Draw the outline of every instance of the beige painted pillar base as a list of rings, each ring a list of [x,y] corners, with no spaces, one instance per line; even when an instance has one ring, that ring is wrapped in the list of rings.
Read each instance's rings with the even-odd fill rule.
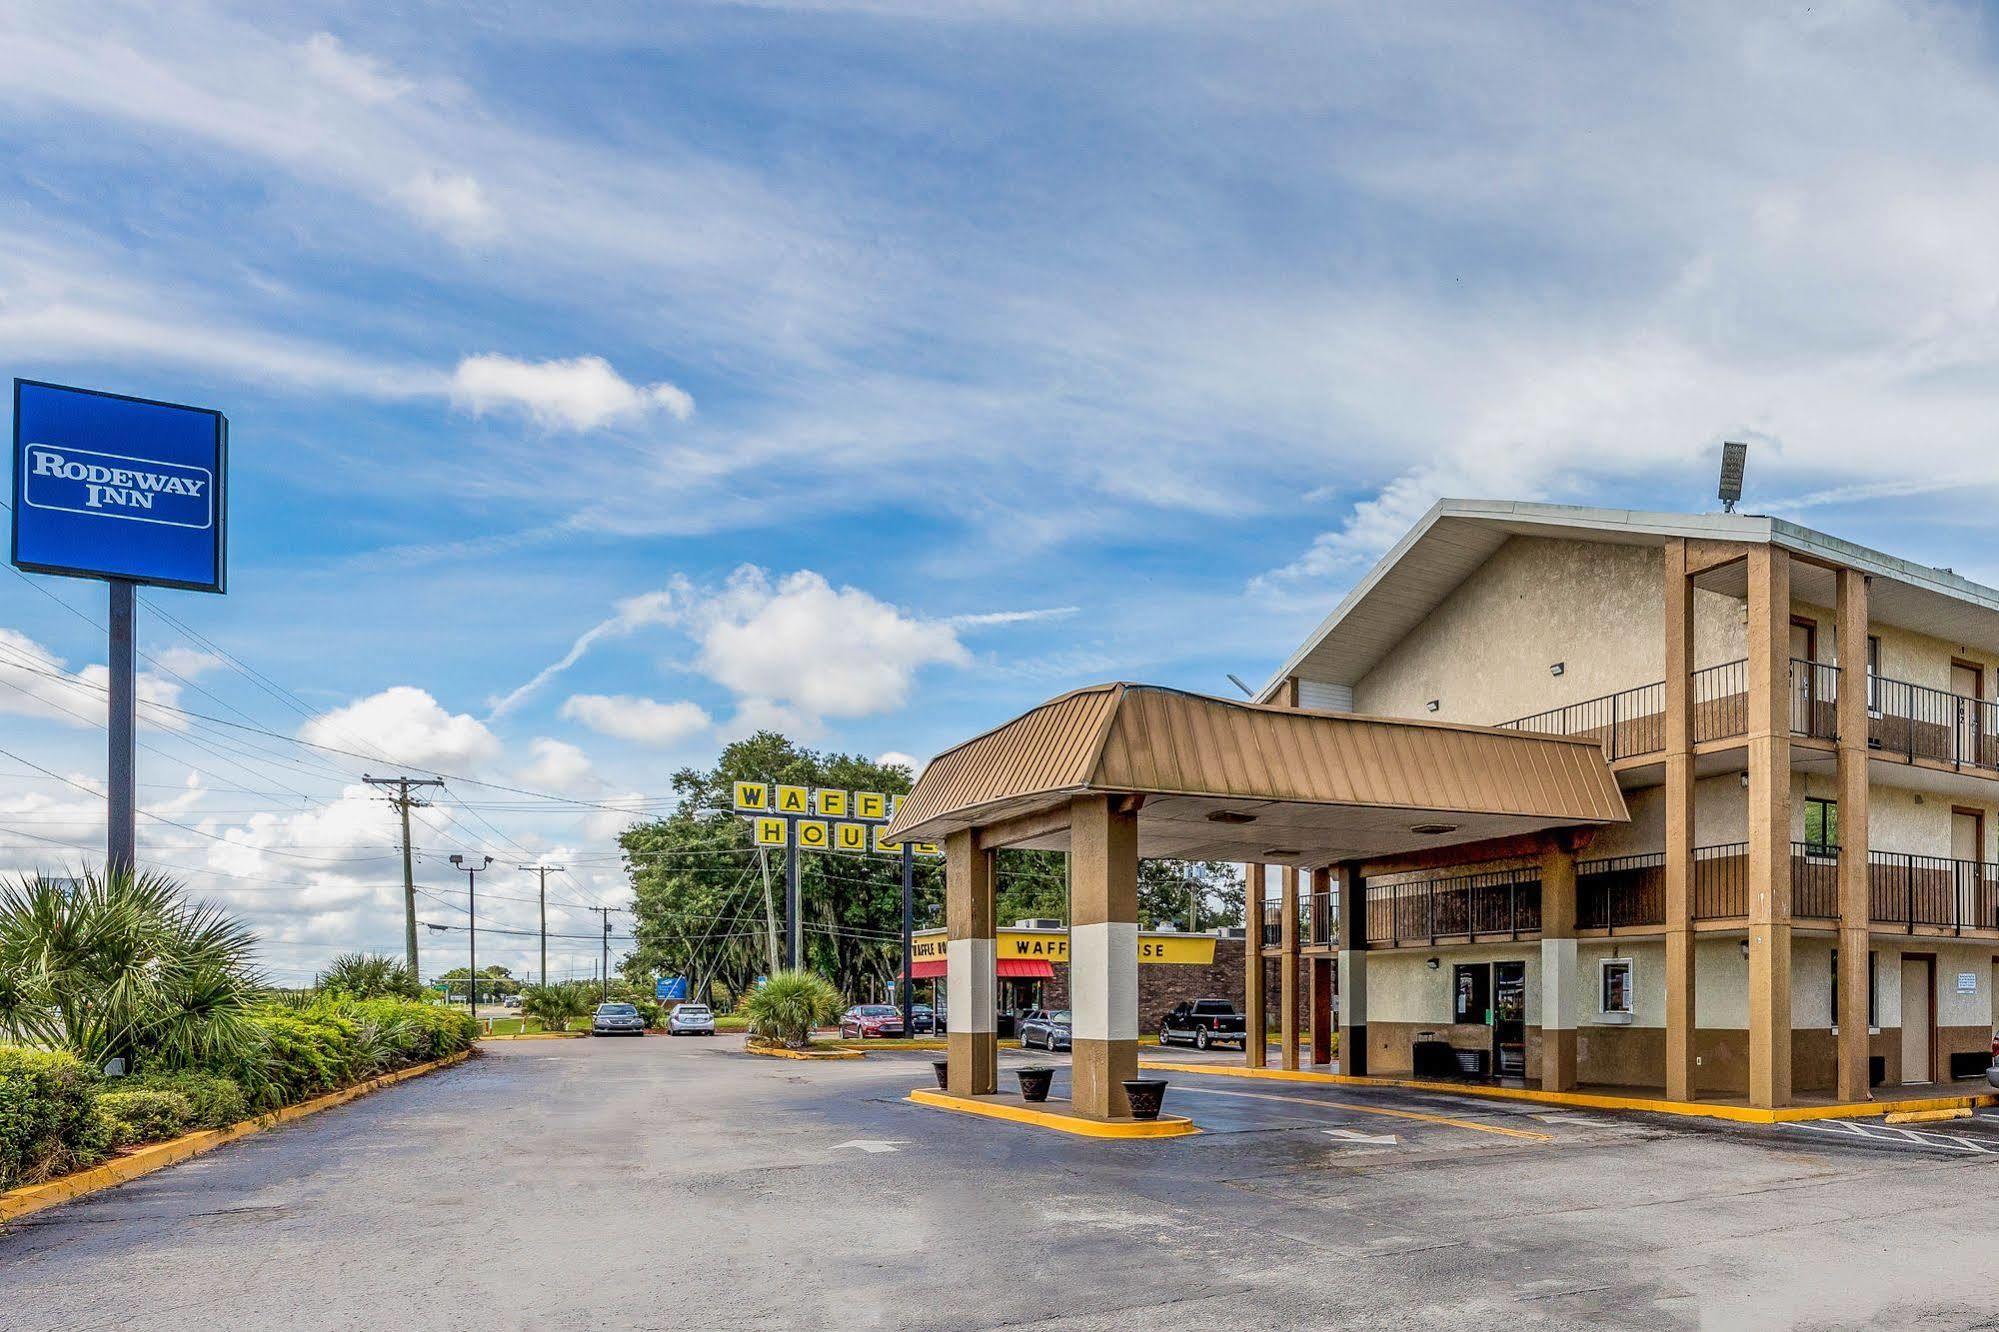
[[[1544,1090],[1573,1091],[1577,1082],[1575,1012],[1578,1004],[1577,945],[1574,937],[1577,893],[1577,858],[1573,843],[1557,836],[1541,856],[1542,939],[1540,1080]]]
[[[984,1095],[997,1092],[997,1037],[995,1032],[962,1032],[954,1030],[947,1033],[947,1090],[956,1095]]]
[[[1079,1113],[1102,1118],[1129,1118],[1130,1107],[1122,1082],[1138,1077],[1137,1047],[1135,1041],[1075,1038],[1072,1043],[1072,1105]]]

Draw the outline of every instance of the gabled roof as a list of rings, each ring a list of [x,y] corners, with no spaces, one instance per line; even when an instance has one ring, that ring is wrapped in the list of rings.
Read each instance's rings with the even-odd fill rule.
[[[1552,829],[1626,821],[1626,807],[1598,743],[1475,727],[1291,710],[1121,682],[1067,693],[936,757],[898,808],[887,837],[935,842],[954,832],[1061,809],[1074,796],[1094,793],[1145,796],[1139,815],[1140,852],[1143,856],[1315,865]],[[1019,845],[1066,846],[1066,826]]]
[[[1742,514],[1675,514],[1495,500],[1447,499],[1438,502],[1375,566],[1269,679],[1256,698],[1267,703],[1289,676],[1347,686],[1356,682],[1509,539],[1520,536],[1660,547],[1672,537],[1777,545],[1811,560],[1857,568],[1873,577],[1871,617],[1949,641],[1999,652],[1999,591],[1945,570],[1908,561],[1777,518]],[[1824,606],[1833,602],[1832,574],[1819,566],[1800,564],[1793,571],[1794,596]],[[1723,576],[1702,582],[1717,591],[1741,592]]]

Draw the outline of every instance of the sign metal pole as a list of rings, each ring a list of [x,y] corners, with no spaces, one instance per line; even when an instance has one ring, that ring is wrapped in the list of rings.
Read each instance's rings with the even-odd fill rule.
[[[913,884],[914,850],[910,843],[904,841],[901,851],[901,891],[902,895],[901,938],[901,975],[899,987],[904,1035],[913,1037],[911,988],[912,982]]]
[[[797,837],[797,818],[787,818],[788,830],[786,853],[786,955],[788,968],[794,971],[800,970],[802,966],[801,946],[800,895]]]
[[[108,747],[107,871],[136,873],[136,757],[135,640],[136,586],[128,580],[109,580]]]

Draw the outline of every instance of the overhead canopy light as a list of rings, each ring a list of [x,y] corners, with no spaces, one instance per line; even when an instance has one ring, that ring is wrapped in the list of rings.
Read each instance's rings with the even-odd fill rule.
[[[1410,833],[1421,835],[1438,835],[1451,833],[1458,830],[1459,825],[1447,823],[1421,823],[1410,826]]]
[[[1231,810],[1216,810],[1205,815],[1208,821],[1224,824],[1235,825],[1249,824],[1257,820],[1255,815]]]

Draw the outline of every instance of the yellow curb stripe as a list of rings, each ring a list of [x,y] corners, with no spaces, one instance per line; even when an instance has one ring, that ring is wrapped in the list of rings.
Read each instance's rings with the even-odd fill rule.
[[[780,1048],[745,1045],[745,1053],[759,1057],[804,1060],[840,1060],[865,1058],[861,1051],[849,1049],[802,1051]]]
[[[1445,1116],[1345,1102],[1323,1101],[1303,1097],[1215,1088],[1182,1086],[1181,1090],[1195,1094],[1218,1095],[1298,1104],[1319,1108],[1373,1114],[1423,1122],[1533,1141],[1554,1141],[1552,1134],[1477,1123]]]
[[[1158,1139],[1197,1135],[1202,1131],[1189,1120],[1175,1116],[1163,1116],[1157,1120],[1107,1122],[998,1102],[986,1102],[919,1088],[911,1091],[907,1098],[910,1102],[972,1115],[1048,1128],[1078,1136],[1102,1139]]]
[[[1895,1112],[1884,1115],[1884,1122],[1890,1124],[1919,1123],[1943,1121],[1970,1118],[1973,1112],[1969,1107]]]
[[[481,1042],[511,1040],[569,1039],[580,1039],[585,1037],[588,1033],[576,1032],[537,1032],[535,1033],[509,1033],[482,1035],[476,1039]]]
[[[0,1222],[6,1222],[79,1198],[154,1172],[241,1138],[348,1102],[376,1090],[464,1061],[472,1052],[468,1050],[431,1062],[398,1071],[216,1130],[204,1130],[143,1147],[105,1163],[37,1185],[24,1186],[0,1194]]]
[[[1904,1111],[1970,1108],[1999,1105],[1999,1094],[1974,1094],[1945,1098],[1919,1098],[1772,1109],[1582,1092],[1555,1092],[1538,1089],[1489,1086],[1410,1079],[1141,1060],[1140,1068],[1207,1075],[1353,1086],[1394,1087],[1452,1095],[1485,1097],[1591,1109],[1623,1110],[1759,1124],[1769,1124],[1840,1118],[1871,1118]]]

